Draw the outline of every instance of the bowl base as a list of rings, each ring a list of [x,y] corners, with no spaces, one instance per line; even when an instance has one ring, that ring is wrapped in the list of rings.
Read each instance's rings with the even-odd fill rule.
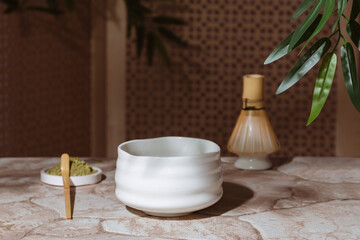
[[[176,213],[161,213],[153,212],[143,211],[145,214],[158,217],[178,217],[188,215],[192,213],[192,212]]]

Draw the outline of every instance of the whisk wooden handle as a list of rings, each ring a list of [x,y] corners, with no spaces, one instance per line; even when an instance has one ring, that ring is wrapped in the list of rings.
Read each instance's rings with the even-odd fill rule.
[[[69,219],[71,219],[71,209],[70,190],[70,184],[69,167],[70,169],[69,162],[69,155],[65,153],[61,155],[61,170],[63,182],[65,199],[66,218]]]
[[[263,88],[264,76],[257,74],[249,74],[243,76],[243,94],[242,99],[262,101],[263,99]]]

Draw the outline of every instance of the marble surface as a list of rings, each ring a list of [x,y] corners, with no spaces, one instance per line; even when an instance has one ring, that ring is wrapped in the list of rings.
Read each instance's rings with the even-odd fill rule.
[[[60,160],[56,158],[0,158],[0,239],[47,239],[127,239],[131,240],[192,239],[335,239],[360,239],[360,159],[350,158],[328,158],[298,157],[285,164],[278,163],[274,169],[265,171],[246,171],[234,169],[231,158],[223,159],[224,189],[224,196],[218,203],[208,208],[184,217],[164,218],[148,216],[141,212],[127,207],[116,198],[114,193],[115,187],[114,177],[116,160],[84,159],[89,163],[102,169],[104,173],[103,179],[99,184],[72,188],[71,192],[74,204],[73,220],[66,220],[65,215],[63,191],[62,187],[54,187],[40,182],[40,170],[45,167],[51,167]]]

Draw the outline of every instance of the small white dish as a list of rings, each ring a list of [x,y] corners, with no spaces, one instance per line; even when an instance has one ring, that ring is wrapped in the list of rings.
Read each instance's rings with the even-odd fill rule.
[[[220,147],[213,142],[206,140],[194,138],[178,137],[162,137],[153,139],[135,140],[123,143],[118,148],[118,158],[115,178],[116,184],[116,195],[118,199],[128,206],[142,211],[150,215],[166,217],[182,216],[208,207],[214,204],[221,198],[223,193],[222,184],[222,174],[220,156]]]
[[[102,171],[99,167],[90,166],[94,169],[98,171],[97,172],[89,175],[79,176],[70,176],[70,185],[73,186],[79,186],[93,184],[97,183],[101,181],[102,175]],[[51,185],[59,186],[63,186],[63,181],[62,176],[57,176],[49,174],[46,172],[50,169],[49,168],[45,168],[41,170],[41,181],[44,183]]]

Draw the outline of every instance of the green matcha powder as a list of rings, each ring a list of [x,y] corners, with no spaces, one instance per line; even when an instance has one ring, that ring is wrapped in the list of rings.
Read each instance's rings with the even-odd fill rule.
[[[70,157],[70,176],[81,176],[93,174],[97,172],[98,171],[92,168],[92,167],[83,161],[79,160],[79,158],[77,157]],[[61,161],[58,165],[48,170],[48,174],[59,176],[61,176]]]

